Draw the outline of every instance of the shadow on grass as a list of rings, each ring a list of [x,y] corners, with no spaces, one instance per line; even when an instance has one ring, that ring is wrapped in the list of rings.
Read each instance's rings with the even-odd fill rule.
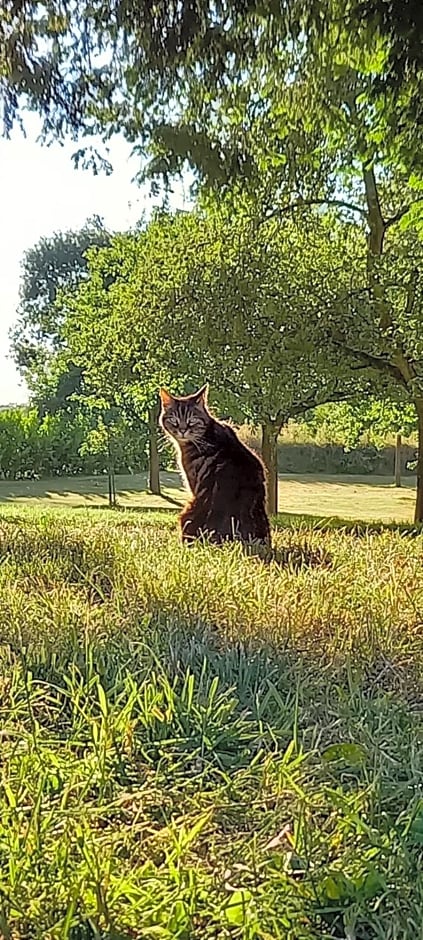
[[[369,474],[356,475],[342,474],[327,474],[304,473],[300,474],[279,472],[278,477],[280,483],[289,483],[291,482],[306,486],[329,486],[334,485],[338,487],[344,487],[349,488],[352,486],[360,487],[361,486],[398,490],[390,475],[386,476]],[[416,475],[410,474],[402,477],[402,488],[406,490],[414,489],[416,486]]]
[[[139,505],[122,505],[122,500],[143,497],[152,497],[163,502],[171,507],[181,510],[183,506],[184,500],[175,498],[164,492],[160,494],[151,494],[148,490],[142,491],[137,490],[117,492],[117,506],[109,507],[107,493],[94,493],[86,491],[82,493],[75,490],[51,490],[45,489],[33,493],[25,492],[9,492],[8,494],[0,493],[0,504],[9,504],[35,506],[39,505],[41,509],[43,504],[46,500],[52,503],[52,508],[84,509],[106,509],[115,508],[124,511],[131,511],[144,512],[149,510],[156,511],[169,509],[166,505],[149,506]],[[100,496],[103,502],[97,502]]]
[[[342,824],[351,826],[360,805],[360,863],[375,847],[375,830],[388,831],[392,840],[395,827],[402,831],[413,810],[412,801],[421,777],[414,778],[419,724],[409,705],[410,680],[376,648],[372,658],[347,654],[342,662],[330,659],[319,643],[304,651],[294,647],[291,639],[277,649],[268,644],[236,641],[219,633],[211,619],[187,623],[185,610],[177,605],[168,609],[163,601],[150,617],[141,618],[128,633],[115,632],[104,638],[66,637],[67,646],[60,655],[56,643],[23,651],[20,643],[15,652],[32,679],[51,682],[57,696],[64,687],[64,676],[74,676],[79,697],[83,692],[89,727],[100,719],[96,682],[100,682],[108,705],[107,720],[116,735],[108,751],[107,771],[120,793],[139,792],[146,761],[151,781],[166,780],[166,821],[170,825],[181,813],[180,790],[192,787],[193,777],[198,791],[211,793],[224,783],[230,799],[220,791],[215,809],[215,837],[234,842],[236,862],[249,858],[246,846],[258,836],[262,845],[291,818],[303,825],[304,811],[302,789],[315,815],[315,828],[309,822],[310,845],[320,850],[324,839],[324,869],[305,867],[293,874],[291,882],[310,889],[318,877],[319,892],[304,891],[304,915],[320,930],[326,925],[325,937],[345,937],[343,914],[350,906],[365,932],[357,931],[356,938],[376,936],[371,930],[372,908],[366,897],[357,909],[355,894],[331,895],[323,876],[330,873],[336,845],[342,863]],[[70,935],[74,940],[129,940],[127,932],[103,931],[81,921]],[[122,712],[130,695],[136,696],[135,719],[124,724],[131,728],[131,747],[119,739]],[[382,852],[377,860],[396,893],[402,874],[402,856],[388,868]],[[376,888],[384,928],[392,916],[382,883]],[[340,819],[339,842],[330,841],[332,830],[326,830],[326,820]],[[72,714],[67,687],[60,704],[62,720]],[[403,877],[404,886],[411,883],[413,856]],[[297,853],[314,859],[306,839]],[[366,801],[370,781],[373,787],[371,809]],[[263,868],[270,881],[276,869]],[[296,760],[304,768],[298,781]],[[373,873],[373,862],[364,870]]]
[[[336,517],[318,516],[310,514],[282,513],[273,518],[272,522],[274,530],[278,531],[287,528],[297,528],[305,527],[317,531],[338,531],[344,534],[358,537],[389,532],[395,532],[405,535],[418,536],[423,534],[423,523],[371,522],[347,519]]]

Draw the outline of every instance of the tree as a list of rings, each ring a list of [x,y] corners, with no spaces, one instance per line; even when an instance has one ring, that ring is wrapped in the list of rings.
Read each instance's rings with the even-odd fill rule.
[[[149,481],[152,492],[160,493],[157,423],[158,412],[157,403],[159,385],[170,381],[172,369],[172,329],[167,333],[159,330],[165,316],[170,324],[169,310],[173,303],[173,292],[180,282],[184,265],[184,257],[178,242],[179,254],[171,253],[172,231],[164,232],[156,219],[146,230],[115,237],[107,250],[89,253],[90,278],[76,290],[65,293],[61,301],[68,313],[64,335],[68,342],[68,354],[78,362],[92,395],[121,409],[123,413],[148,421],[149,431],[150,477]]]
[[[76,286],[87,274],[87,250],[95,246],[102,247],[108,244],[110,237],[99,218],[94,218],[87,221],[81,230],[56,233],[51,238],[43,238],[31,249],[25,253],[22,265],[18,317],[11,333],[12,353],[18,368],[32,390],[39,391],[46,380],[46,369],[54,360],[62,345],[60,329],[62,318],[57,299],[61,289]],[[64,383],[64,369],[53,369]],[[78,385],[78,376],[71,368],[75,389]],[[69,394],[73,383],[68,375]]]
[[[405,398],[395,400],[389,399],[381,399],[372,397],[351,399],[338,404],[329,403],[318,407],[306,415],[303,420],[312,433],[329,442],[341,444],[350,449],[357,447],[364,436],[375,447],[383,447],[387,441],[398,433],[407,437],[415,433],[417,429],[415,409]]]
[[[263,203],[263,219],[291,216],[305,207],[330,207],[346,233],[344,250],[349,259],[351,274],[348,290],[344,284],[327,302],[318,329],[309,333],[317,347],[334,342],[345,362],[361,362],[404,389],[417,410],[420,438],[415,519],[423,521],[423,361],[421,353],[422,322],[420,312],[422,177],[421,149],[410,135],[410,118],[406,107],[415,94],[415,75],[404,76],[400,95],[375,98],[375,87],[387,68],[389,51],[377,33],[370,38],[364,27],[353,38],[333,14],[339,8],[335,2],[329,6],[329,21],[318,37],[312,29],[297,34],[291,47],[284,46],[275,35],[273,52],[270,47],[272,24],[268,19],[259,32],[255,54],[248,57],[243,74],[226,74],[226,86],[201,95],[202,74],[198,76],[197,97],[190,98],[184,118],[198,135],[205,134],[210,146],[221,155],[229,178],[245,191],[254,189]],[[156,171],[166,158],[171,169],[181,169],[186,155],[187,123],[177,121],[172,128],[162,128],[155,140],[157,151]],[[207,186],[213,185],[205,147],[190,152],[190,158]],[[232,147],[239,155],[233,160]],[[262,91],[257,103],[257,87]]]
[[[275,220],[260,226],[248,211],[234,216],[222,206],[219,211],[182,213],[173,217],[159,214],[141,234],[114,239],[110,247],[90,256],[91,277],[63,301],[68,310],[65,331],[72,355],[100,389],[126,389],[147,405],[155,400],[158,387],[163,384],[182,394],[209,379],[220,410],[262,425],[263,453],[269,476],[269,509],[277,512],[277,437],[284,422],[323,401],[342,399],[370,387],[367,369],[338,363],[337,352],[310,342],[309,323],[349,273],[341,267],[333,226],[313,215],[300,226],[287,219],[283,228]],[[120,272],[111,281],[110,271]]]
[[[212,253],[197,256],[195,269],[191,270],[184,302],[191,356],[205,367],[221,401],[228,403],[230,414],[239,413],[262,428],[262,452],[268,475],[268,506],[271,513],[277,512],[277,439],[284,424],[322,402],[343,400],[374,390],[377,384],[362,363],[340,360],[337,348],[329,343],[316,342],[313,333],[313,320],[319,321],[343,282],[348,287],[350,273],[340,257],[340,246],[333,220],[310,212],[295,220],[287,218],[282,226],[275,219],[263,224],[247,214],[226,217],[222,208],[214,215],[210,213]]]
[[[146,0],[112,0],[106,5],[97,0],[63,5],[60,0],[22,1],[4,0],[0,13],[0,67],[4,129],[7,134],[27,106],[41,113],[46,138],[102,127],[106,133],[123,128],[131,140],[144,145],[152,127],[159,128],[167,119],[171,104],[178,102],[199,103],[198,90],[209,98],[226,87],[235,76],[240,84],[252,62],[270,61],[276,50],[288,49],[295,65],[298,47],[304,51],[321,49],[323,43],[334,45],[348,35],[350,47],[373,48],[375,39],[383,40],[386,55],[375,82],[375,92],[384,96],[391,87],[398,96],[412,77],[414,84],[413,107],[419,110],[418,87],[421,78],[423,21],[419,0],[376,0],[370,4],[357,0],[327,0],[323,17],[320,4],[310,0],[284,0],[278,5],[250,0],[227,0],[217,3],[207,0],[157,1],[154,5]],[[186,151],[203,147],[213,157],[207,141],[186,124]],[[104,50],[111,50],[105,62]]]
[[[62,333],[63,313],[60,306],[60,293],[63,289],[72,290],[88,276],[87,251],[106,246],[111,240],[100,219],[95,218],[86,222],[81,230],[55,234],[50,238],[44,238],[24,256],[20,296],[19,315],[12,334],[12,349],[17,365],[30,387],[32,400],[42,415],[64,412],[74,421],[79,413],[89,414],[89,428],[83,448],[83,454],[104,455],[108,467],[111,504],[115,505],[114,482],[114,466],[112,442],[116,420],[114,402],[100,404],[96,412],[92,407],[91,393],[81,368],[72,361],[64,344]]]

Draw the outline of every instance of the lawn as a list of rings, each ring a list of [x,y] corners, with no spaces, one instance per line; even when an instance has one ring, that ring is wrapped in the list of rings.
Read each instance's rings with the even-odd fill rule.
[[[89,511],[9,505],[1,509],[0,624],[0,935],[8,940],[130,940],[210,938],[217,940],[418,940],[423,937],[423,800],[422,796],[423,538],[392,531],[354,535],[335,530],[319,531],[305,521],[277,529],[275,541],[289,559],[285,568],[244,556],[238,547],[182,549],[177,542],[174,513]],[[309,565],[322,555],[326,564]]]
[[[330,517],[336,516],[346,519],[410,522],[413,518],[415,478],[406,478],[402,489],[396,489],[388,477],[352,476],[317,476],[307,474],[302,475],[280,475],[279,496],[280,512],[285,513]],[[107,506],[107,478],[98,477],[67,477],[36,481],[0,481],[0,502],[34,505],[80,507]],[[177,507],[185,500],[179,474],[162,472],[163,497],[153,496],[146,491],[147,482],[145,474],[118,476],[116,480],[119,504],[125,508],[168,508]]]

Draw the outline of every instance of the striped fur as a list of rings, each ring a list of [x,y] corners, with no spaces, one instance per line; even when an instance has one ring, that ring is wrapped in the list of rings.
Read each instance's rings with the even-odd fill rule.
[[[206,386],[194,395],[178,398],[165,391],[161,391],[162,410],[160,418],[161,426],[176,446],[181,470],[191,497],[180,517],[181,536],[184,542],[189,543],[200,538],[205,538],[214,543],[237,540],[247,543],[258,543],[266,546],[270,545],[270,528],[265,506],[266,500],[264,468],[258,457],[238,439],[231,427],[214,419],[207,408],[206,399]]]

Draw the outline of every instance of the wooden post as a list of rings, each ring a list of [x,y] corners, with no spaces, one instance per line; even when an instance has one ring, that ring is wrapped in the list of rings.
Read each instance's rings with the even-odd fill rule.
[[[401,479],[402,459],[402,437],[401,433],[397,433],[396,437],[395,452],[395,487],[400,488],[402,484]]]
[[[108,426],[107,431],[108,464],[108,490],[109,508],[115,508],[117,503],[116,497],[115,476],[114,464],[112,451],[110,430]]]
[[[417,475],[417,486],[415,510],[415,516],[414,521],[417,523],[423,522],[423,399],[419,399],[415,401],[415,405],[418,416],[418,452]]]
[[[159,406],[156,404],[149,409],[148,417],[149,429],[149,486],[150,492],[156,495],[161,495],[159,458],[158,447],[158,420]]]
[[[278,477],[277,454],[277,443],[279,430],[279,426],[269,422],[262,424],[262,457],[265,465],[267,478],[267,510],[270,516],[278,513]]]

